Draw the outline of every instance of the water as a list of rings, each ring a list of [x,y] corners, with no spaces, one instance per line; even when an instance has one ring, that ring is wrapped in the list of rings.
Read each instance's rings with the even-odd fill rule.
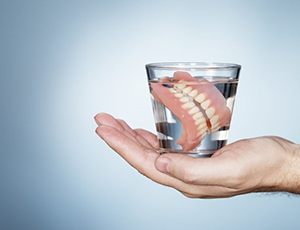
[[[202,138],[201,143],[192,149],[184,150],[181,144],[176,143],[184,130],[183,124],[178,117],[161,102],[157,100],[153,94],[155,94],[154,88],[159,85],[161,86],[164,84],[165,88],[173,88],[177,82],[172,82],[164,83],[158,80],[153,80],[149,82],[150,90],[152,94],[151,98],[153,107],[153,110],[160,147],[160,153],[170,152],[187,153],[197,157],[202,157],[211,156],[216,151],[222,147],[227,143],[230,124],[235,98],[238,82],[236,79],[230,79],[222,77],[212,77],[207,79],[223,96],[226,101],[226,105],[231,112],[229,122],[225,125],[214,130],[208,130],[204,137]],[[185,82],[186,87],[195,87],[202,83],[193,81],[194,82]],[[199,77],[195,78],[200,80],[204,78]],[[176,115],[179,115],[178,110]],[[180,119],[182,120],[184,123],[184,119]]]

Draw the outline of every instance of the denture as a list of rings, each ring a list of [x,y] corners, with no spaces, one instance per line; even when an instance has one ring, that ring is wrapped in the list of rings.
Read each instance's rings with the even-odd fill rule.
[[[164,105],[178,118],[182,125],[183,129],[180,137],[177,141],[177,144],[181,145],[183,151],[188,151],[192,150],[198,146],[206,135],[216,131],[225,126],[229,125],[231,117],[231,113],[229,109],[226,105],[226,100],[219,90],[210,82],[205,79],[194,78],[187,72],[178,71],[174,73],[173,78],[165,77],[161,79],[161,84],[151,83],[152,93],[155,99]]]

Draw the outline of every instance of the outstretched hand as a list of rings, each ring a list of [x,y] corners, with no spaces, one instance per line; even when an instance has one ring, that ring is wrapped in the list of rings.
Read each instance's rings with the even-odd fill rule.
[[[120,119],[116,119],[109,114],[102,113],[95,115],[95,120],[98,125],[96,132],[104,141],[133,167],[135,168],[142,174],[156,182],[176,189],[188,197],[195,198],[209,198],[228,197],[250,192],[263,191],[285,191],[289,192],[300,193],[300,150],[299,146],[289,141],[279,137],[262,137],[250,139],[244,139],[228,145],[219,150],[211,158],[193,158],[184,154],[167,153],[162,155],[158,154],[158,141],[155,135],[143,129],[133,129],[124,121]]]

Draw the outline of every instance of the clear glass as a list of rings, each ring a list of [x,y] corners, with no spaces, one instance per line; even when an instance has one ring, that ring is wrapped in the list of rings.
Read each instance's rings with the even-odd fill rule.
[[[170,152],[177,153],[186,153],[196,157],[208,157],[227,143],[230,125],[241,66],[237,64],[223,63],[187,62],[166,62],[146,64],[146,67],[154,116],[160,147],[160,153]]]

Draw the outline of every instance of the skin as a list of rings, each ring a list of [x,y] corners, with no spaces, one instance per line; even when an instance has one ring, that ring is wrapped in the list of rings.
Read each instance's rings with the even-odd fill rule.
[[[133,167],[145,176],[158,183],[174,188],[190,198],[219,198],[228,197],[253,192],[259,192],[282,191],[300,194],[300,146],[280,137],[272,136],[260,137],[240,140],[224,147],[218,151],[210,158],[193,158],[187,155],[168,153],[161,155],[157,152],[158,146],[158,142],[156,136],[150,132],[142,129],[131,129],[126,122],[120,119],[117,119],[106,113],[100,113],[95,116],[95,120],[98,125],[96,132],[105,142]]]

